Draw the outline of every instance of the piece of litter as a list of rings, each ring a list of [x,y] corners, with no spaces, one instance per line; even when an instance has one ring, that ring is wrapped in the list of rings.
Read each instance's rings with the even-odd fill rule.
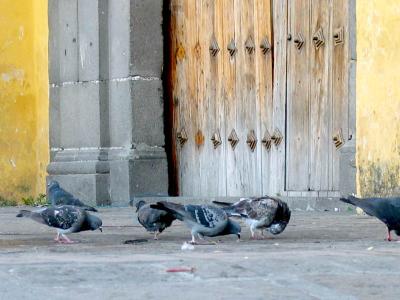
[[[279,243],[274,243],[275,246],[279,246]]]
[[[374,247],[370,246],[372,247],[367,248],[368,251],[370,251],[374,249]]]
[[[136,244],[148,242],[148,240],[146,239],[135,239],[133,240],[127,240],[122,244]]]
[[[250,257],[245,256],[244,259],[246,259],[246,260]]]
[[[182,246],[181,245],[181,250],[193,250],[195,249],[194,245],[190,244],[191,243],[184,242]]]
[[[190,273],[194,273],[196,269],[193,267],[189,268],[171,268],[166,270],[166,272],[171,273],[176,273],[183,272]]]
[[[340,209],[335,207],[334,210],[335,212],[339,212],[340,210]]]

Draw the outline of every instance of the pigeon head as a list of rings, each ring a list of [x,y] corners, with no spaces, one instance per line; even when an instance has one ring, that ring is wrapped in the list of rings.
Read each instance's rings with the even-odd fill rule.
[[[275,235],[279,234],[284,231],[288,223],[289,222],[281,222],[279,223],[273,223],[269,228],[270,233]]]
[[[55,188],[59,188],[60,187],[58,182],[54,180],[50,180],[52,181],[49,181],[47,185],[49,191],[50,190]]]
[[[146,202],[142,200],[139,201],[135,204],[136,210],[137,213],[141,207],[146,204]]]
[[[87,217],[87,222],[91,231],[92,229],[93,231],[99,229],[102,233],[102,220],[96,216],[88,214]]]

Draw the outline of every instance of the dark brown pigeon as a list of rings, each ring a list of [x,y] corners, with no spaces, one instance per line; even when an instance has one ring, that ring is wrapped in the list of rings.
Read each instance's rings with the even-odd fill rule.
[[[279,199],[268,196],[263,196],[265,197],[243,198],[235,203],[230,203],[215,201],[212,202],[223,207],[223,209],[227,212],[229,216],[237,216],[246,219],[246,222],[249,224],[252,238],[256,240],[256,229],[261,230],[261,234],[263,235],[263,230],[268,229],[271,233],[275,235],[283,232],[289,222],[291,214],[289,207],[286,203]]]
[[[360,208],[369,215],[377,218],[384,223],[387,227],[388,232],[387,237],[387,241],[392,241],[391,231],[395,231],[397,235],[400,235],[400,197],[384,198],[359,198],[352,196],[347,197],[349,198],[340,198],[341,201],[351,204]]]
[[[172,222],[177,219],[172,214],[164,210],[155,209],[150,207],[150,204],[146,204],[142,199],[141,201],[137,202],[135,206],[136,206],[137,217],[140,224],[148,231],[154,233],[154,239],[157,240],[159,234],[167,228],[171,226]]]

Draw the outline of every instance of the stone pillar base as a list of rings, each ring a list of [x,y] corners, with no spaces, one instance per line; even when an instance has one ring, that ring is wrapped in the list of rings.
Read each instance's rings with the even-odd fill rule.
[[[70,192],[78,198],[89,205],[99,205],[128,206],[130,200],[137,196],[168,196],[168,182],[167,161],[164,149],[159,147],[152,147],[141,145],[134,149],[129,149],[123,148],[119,149],[81,150],[62,150],[57,152],[54,156],[54,160],[48,167],[48,180],[57,180],[64,189]]]

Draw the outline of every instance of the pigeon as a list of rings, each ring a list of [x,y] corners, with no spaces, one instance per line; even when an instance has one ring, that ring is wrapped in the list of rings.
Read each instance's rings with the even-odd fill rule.
[[[55,206],[64,205],[68,205],[80,207],[88,211],[96,212],[98,211],[94,208],[85,204],[78,199],[76,198],[70,193],[61,188],[58,182],[56,181],[50,181],[48,184],[48,198],[50,202],[51,205]]]
[[[37,222],[44,224],[48,226],[57,228],[57,233],[55,241],[61,243],[74,243],[65,234],[79,232],[89,230],[98,230],[102,231],[102,220],[96,216],[90,214],[85,210],[75,206],[63,205],[61,206],[54,206],[42,208],[34,211],[22,210],[15,217],[28,217]]]
[[[164,210],[155,209],[150,207],[151,206],[142,200],[137,202],[135,206],[136,206],[137,217],[140,224],[148,231],[154,233],[154,239],[157,240],[160,233],[167,228],[171,226],[172,222],[176,219],[171,213]]]
[[[152,208],[163,210],[172,214],[177,219],[184,222],[191,231],[192,239],[189,243],[194,244],[198,244],[195,237],[197,236],[204,241],[204,236],[211,237],[233,234],[237,235],[239,241],[240,239],[241,228],[239,224],[229,219],[228,215],[223,209],[209,205],[184,205],[162,201],[149,206]]]
[[[400,235],[400,197],[386,198],[357,198],[354,196],[350,196],[347,198],[340,198],[341,201],[351,204],[362,209],[367,215],[373,216],[377,218],[384,223],[387,227],[388,232],[387,237],[387,241],[392,241],[391,231],[395,231],[397,235]]]
[[[229,216],[235,216],[244,218],[249,225],[252,239],[256,239],[256,229],[261,230],[261,235],[263,235],[263,230],[268,229],[270,233],[276,235],[283,232],[290,220],[291,212],[287,204],[279,199],[268,196],[263,196],[265,197],[243,198],[234,204],[225,202],[213,201],[214,204],[221,205],[228,215]]]

